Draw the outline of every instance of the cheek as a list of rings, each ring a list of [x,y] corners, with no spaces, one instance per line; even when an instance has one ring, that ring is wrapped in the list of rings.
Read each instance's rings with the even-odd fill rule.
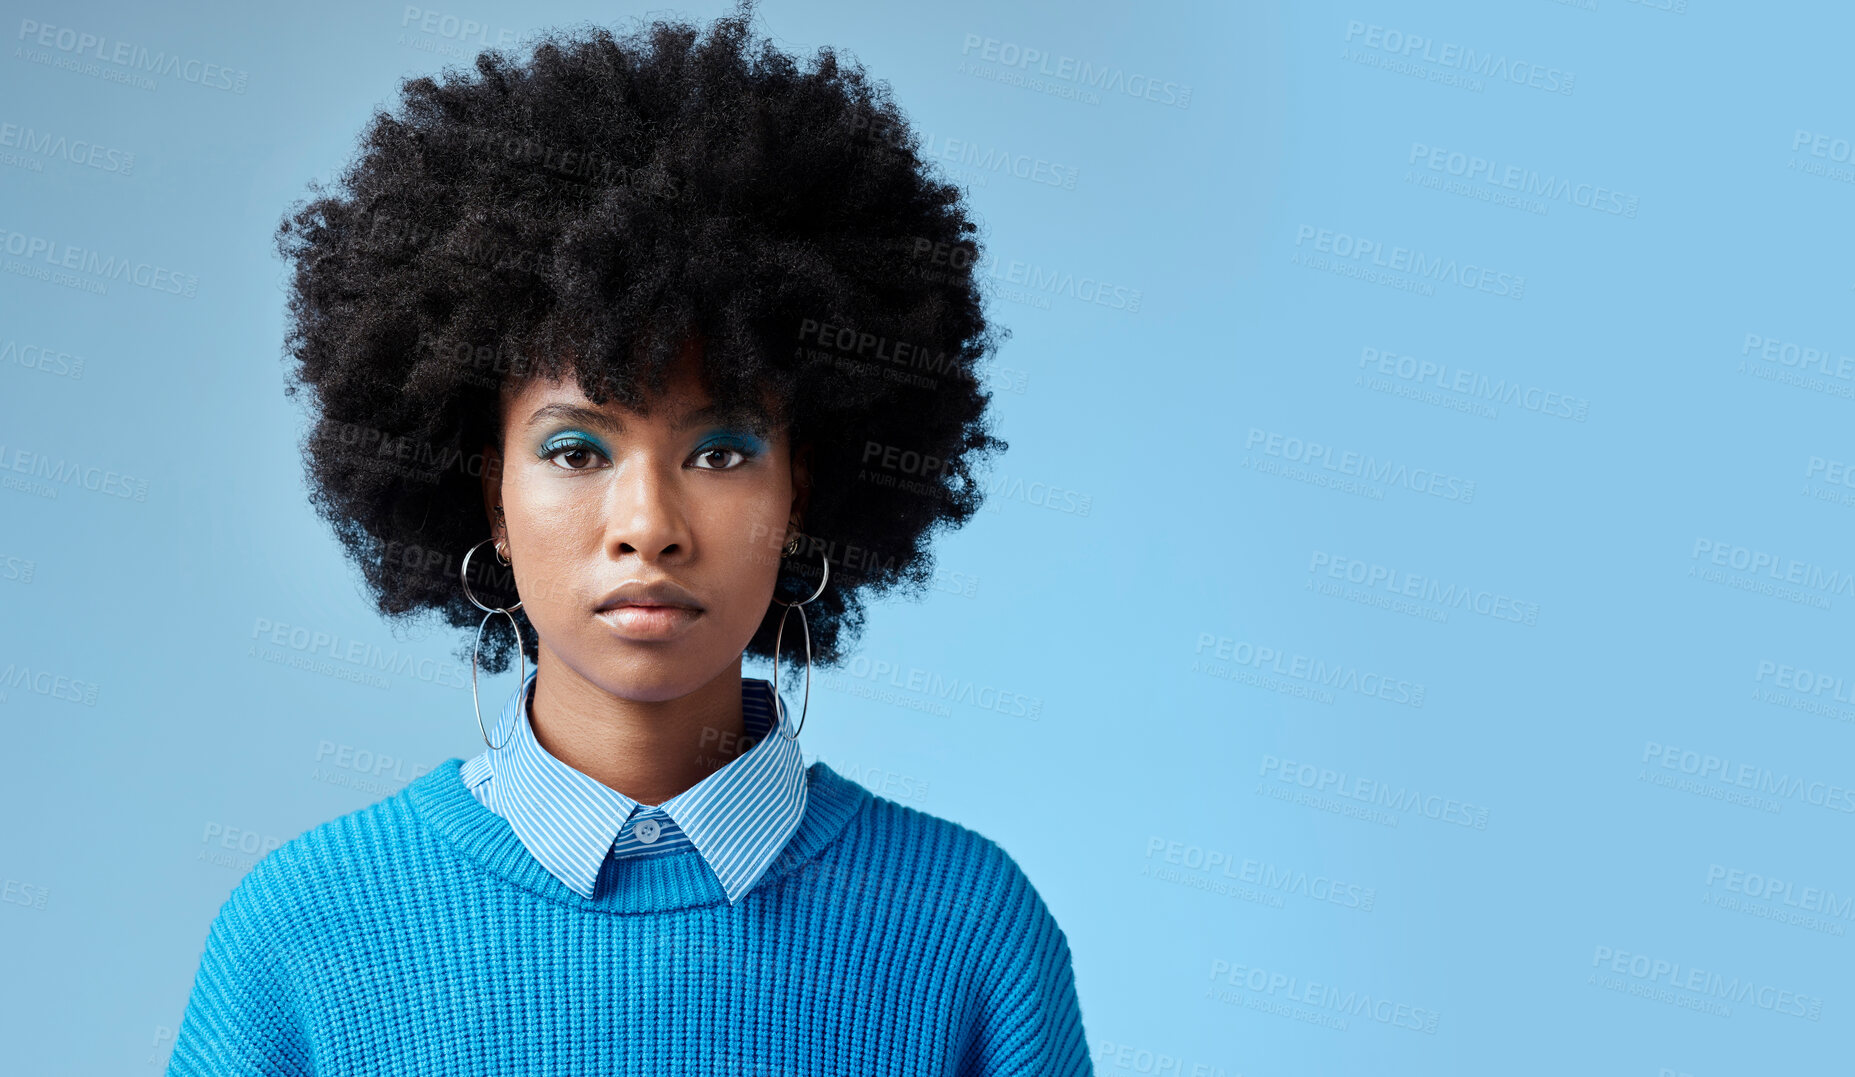
[[[504,485],[504,501],[511,542],[515,550],[515,563],[526,609],[537,622],[549,620],[552,612],[577,610],[587,598],[586,567],[601,558],[604,529],[602,501],[590,483],[573,485],[579,489],[565,490],[558,484],[513,479]]]
[[[774,496],[745,498],[725,509],[709,515],[697,541],[714,565],[713,572],[730,593],[758,595],[762,592],[770,595],[779,567],[780,549],[784,540],[787,515],[784,503]]]
[[[603,531],[604,504],[603,487],[594,482],[560,483],[518,480],[504,487],[511,531],[529,539],[529,548],[544,557],[574,549],[589,541],[596,545]]]

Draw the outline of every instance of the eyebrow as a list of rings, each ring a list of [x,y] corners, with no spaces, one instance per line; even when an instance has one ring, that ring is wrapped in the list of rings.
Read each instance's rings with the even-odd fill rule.
[[[554,403],[543,406],[535,411],[527,422],[531,426],[548,419],[560,418],[587,426],[611,429],[622,433],[625,428],[624,422],[617,417],[594,408],[568,403]],[[704,407],[685,410],[677,420],[674,429],[681,432],[707,419],[720,417],[719,407],[712,404]]]

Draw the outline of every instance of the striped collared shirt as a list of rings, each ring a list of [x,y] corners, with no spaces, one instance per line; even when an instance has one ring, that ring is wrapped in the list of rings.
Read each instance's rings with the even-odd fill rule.
[[[460,776],[475,798],[507,821],[529,852],[557,879],[589,900],[606,857],[660,856],[692,845],[715,875],[732,905],[746,895],[796,830],[807,802],[807,774],[798,743],[772,727],[778,719],[771,683],[761,678],[741,678],[744,734],[752,746],[695,785],[656,806],[644,805],[558,760],[538,743],[529,724],[536,668],[512,695],[489,735],[502,748],[487,750],[464,764]],[[789,717],[778,728],[790,729]]]

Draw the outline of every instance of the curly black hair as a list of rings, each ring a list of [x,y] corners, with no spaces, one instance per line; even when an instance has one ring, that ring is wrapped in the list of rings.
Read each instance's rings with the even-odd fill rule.
[[[932,575],[931,533],[966,523],[983,500],[975,469],[1009,444],[990,433],[979,364],[1007,334],[983,315],[976,230],[959,187],[939,180],[886,84],[822,46],[807,70],[767,41],[750,40],[747,4],[703,30],[677,17],[641,25],[625,37],[591,25],[539,34],[527,64],[497,48],[479,53],[473,68],[402,80],[400,108],[375,111],[355,158],[330,188],[314,181],[276,228],[277,251],[289,262],[286,395],[311,387],[313,421],[302,443],[312,502],[358,565],[379,612],[393,619],[438,612],[455,628],[475,628],[483,616],[459,587],[462,555],[487,537],[479,446],[500,443],[499,393],[516,377],[575,378],[588,398],[641,410],[690,340],[700,341],[701,381],[723,411],[790,426],[793,446],[812,446],[805,547],[781,561],[781,598],[810,594],[827,559],[831,586],[806,608],[814,663],[838,664],[862,629],[865,595],[923,593]],[[470,562],[472,589],[488,605],[509,606],[516,598],[510,572],[484,551]],[[507,670],[515,639],[508,619],[494,617],[483,639],[482,668]],[[745,653],[770,660],[782,606],[771,605]],[[533,659],[536,632],[524,619],[522,648]]]

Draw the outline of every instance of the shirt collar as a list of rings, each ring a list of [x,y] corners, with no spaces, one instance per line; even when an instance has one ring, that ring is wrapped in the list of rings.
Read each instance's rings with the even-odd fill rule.
[[[766,732],[752,747],[693,786],[656,806],[681,828],[734,905],[746,895],[798,827],[806,805],[806,772],[797,740],[784,735],[793,724],[781,712],[769,681],[742,677],[743,714],[749,734],[760,728]],[[504,746],[484,752],[468,769],[491,779],[486,804],[506,820],[531,854],[557,879],[590,900],[609,849],[633,813],[646,806],[558,760],[536,741],[528,719],[537,668],[509,698],[492,734]]]

